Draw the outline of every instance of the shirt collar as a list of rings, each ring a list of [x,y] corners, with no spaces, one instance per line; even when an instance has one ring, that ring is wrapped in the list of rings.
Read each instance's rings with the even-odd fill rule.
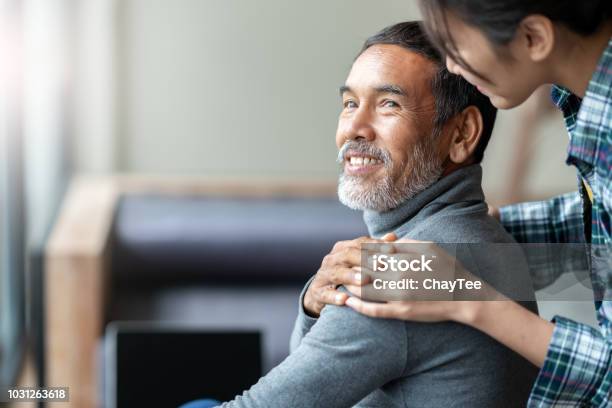
[[[608,116],[601,114],[593,114],[592,107],[598,107],[612,104],[612,39],[611,37],[599,61],[587,88],[584,99],[580,98],[562,86],[554,85],[551,92],[551,97],[554,104],[562,111],[566,127],[569,133],[570,141],[568,148],[567,164],[575,164],[579,160],[593,166],[597,163],[600,150],[601,136],[597,131],[601,129],[609,129]],[[603,111],[602,107],[597,110]]]

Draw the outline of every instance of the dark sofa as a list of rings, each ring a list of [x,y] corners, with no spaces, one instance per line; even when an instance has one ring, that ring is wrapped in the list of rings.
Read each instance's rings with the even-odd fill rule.
[[[297,312],[299,292],[308,278],[317,271],[322,259],[337,241],[365,235],[366,231],[359,212],[349,210],[333,198],[246,198],[187,196],[171,196],[155,194],[140,194],[122,196],[116,210],[112,239],[111,263],[113,300],[109,320],[147,320],[184,323],[200,327],[261,330],[263,337],[264,370],[273,367],[288,354],[289,335]]]

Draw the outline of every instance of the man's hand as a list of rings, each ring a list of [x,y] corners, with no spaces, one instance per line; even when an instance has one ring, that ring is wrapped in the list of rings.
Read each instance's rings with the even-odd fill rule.
[[[356,294],[360,293],[360,287],[368,282],[366,277],[361,272],[361,243],[382,243],[397,240],[396,234],[387,234],[380,240],[367,237],[362,237],[348,241],[341,241],[335,244],[331,252],[324,257],[320,268],[304,296],[304,306],[306,313],[313,317],[318,317],[325,304],[343,305],[349,296],[336,289],[343,284],[350,291]]]

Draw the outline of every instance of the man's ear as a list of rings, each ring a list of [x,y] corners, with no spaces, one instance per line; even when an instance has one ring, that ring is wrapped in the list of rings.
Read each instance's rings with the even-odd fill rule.
[[[456,126],[452,134],[449,152],[449,157],[452,162],[458,164],[464,164],[471,158],[479,142],[482,133],[483,125],[482,116],[478,108],[472,105],[464,109],[455,119]]]
[[[555,39],[555,31],[553,23],[545,16],[535,14],[525,17],[520,23],[516,33],[515,44],[520,45],[522,49],[533,62],[540,62],[544,60],[551,54],[554,47]]]

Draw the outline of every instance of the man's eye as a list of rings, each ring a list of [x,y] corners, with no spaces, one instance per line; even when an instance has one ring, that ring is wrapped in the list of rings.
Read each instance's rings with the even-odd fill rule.
[[[399,104],[394,101],[390,100],[385,100],[383,103],[383,105],[384,107],[393,108],[399,107]]]
[[[354,101],[350,100],[348,100],[343,103],[345,109],[353,109],[357,107],[357,105]]]

